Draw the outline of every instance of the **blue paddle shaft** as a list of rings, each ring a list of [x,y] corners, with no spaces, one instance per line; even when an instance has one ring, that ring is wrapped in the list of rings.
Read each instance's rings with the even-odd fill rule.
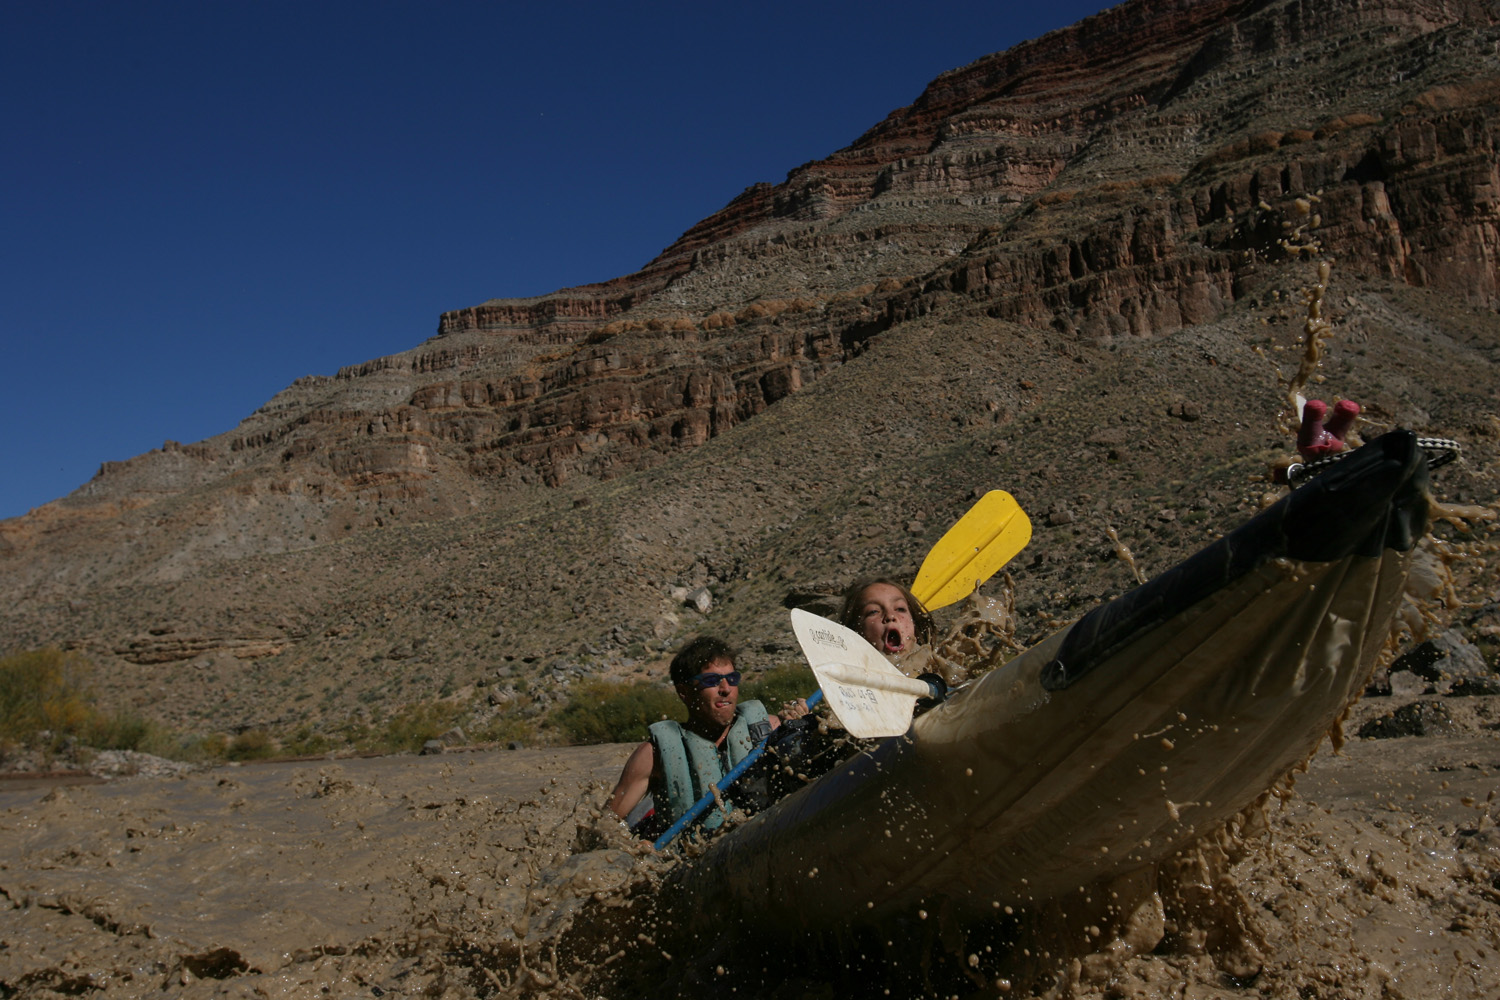
[[[704,813],[714,801],[714,790],[706,793],[698,800],[653,843],[655,849],[660,850],[669,844],[691,823]],[[763,754],[768,744],[769,736],[753,749],[715,785],[715,790],[721,792],[725,790],[751,767]],[[806,700],[809,709],[813,708],[822,699],[822,690],[816,690]]]

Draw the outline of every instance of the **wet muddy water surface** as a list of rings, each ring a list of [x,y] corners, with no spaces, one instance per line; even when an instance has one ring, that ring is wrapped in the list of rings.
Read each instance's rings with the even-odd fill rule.
[[[99,784],[0,789],[0,996],[528,996],[589,997],[678,996],[1476,997],[1500,994],[1500,808],[1494,800],[1500,772],[1500,698],[1453,699],[1453,730],[1438,736],[1349,741],[1336,756],[1325,742],[1288,795],[1268,799],[1257,820],[1185,857],[1147,913],[1154,928],[1146,948],[1132,947],[1129,921],[1101,928],[1096,909],[1062,900],[1035,913],[1012,913],[981,929],[928,926],[916,918],[890,929],[889,939],[787,941],[766,928],[671,928],[670,915],[652,912],[653,889],[672,865],[631,840],[601,807],[629,747],[610,746],[267,764]],[[1347,729],[1390,705],[1379,699],[1360,704]],[[1095,885],[1079,889],[1089,901],[1112,890]]]

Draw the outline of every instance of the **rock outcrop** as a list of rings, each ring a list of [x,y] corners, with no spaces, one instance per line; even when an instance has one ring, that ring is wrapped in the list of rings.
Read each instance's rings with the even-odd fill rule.
[[[555,484],[574,474],[608,477],[723,432],[845,360],[867,337],[936,308],[949,293],[983,303],[992,317],[1096,340],[1158,334],[1211,319],[1257,286],[1257,267],[1286,256],[1285,237],[1305,225],[1326,253],[1373,273],[1494,305],[1500,212],[1493,102],[1500,75],[1451,82],[1436,66],[1481,65],[1491,17],[1482,3],[1132,3],[946,75],[843,151],[793,170],[782,185],[757,185],[692,229],[637,275],[527,301],[499,301],[443,315],[437,339],[403,359],[405,372],[421,382],[399,407],[343,432],[326,465],[349,484],[382,470],[408,480],[422,470],[405,435],[439,441],[477,479],[512,476]],[[294,436],[290,424],[264,433],[279,441]]]
[[[690,230],[636,275],[528,300],[495,301],[442,315],[437,337],[417,349],[297,383],[233,433],[198,446],[106,466],[79,498],[151,495],[253,469],[256,480],[334,497],[428,496],[442,510],[456,509],[428,488],[441,467],[478,485],[500,477],[555,485],[576,474],[607,478],[723,432],[842,363],[870,336],[937,308],[949,294],[983,303],[990,316],[1093,340],[1159,334],[1211,319],[1257,286],[1257,268],[1285,256],[1288,231],[1307,225],[1324,251],[1358,269],[1490,305],[1499,302],[1500,196],[1494,103],[1500,85],[1489,6],[1474,1],[1269,3],[1136,1],[947,74],[844,150],[793,170],[781,185],[757,185]]]

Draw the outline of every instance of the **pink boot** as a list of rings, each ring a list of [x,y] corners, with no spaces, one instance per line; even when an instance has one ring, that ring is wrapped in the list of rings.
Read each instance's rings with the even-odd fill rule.
[[[1297,448],[1303,459],[1310,462],[1341,452],[1345,447],[1345,437],[1361,410],[1358,404],[1350,400],[1341,400],[1335,405],[1333,416],[1324,422],[1328,407],[1321,400],[1308,400],[1304,408],[1302,423],[1298,435]]]

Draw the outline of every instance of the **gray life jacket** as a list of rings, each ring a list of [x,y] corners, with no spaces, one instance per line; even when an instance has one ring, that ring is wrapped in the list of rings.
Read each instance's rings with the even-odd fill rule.
[[[684,814],[755,747],[750,731],[752,725],[767,721],[767,712],[759,701],[751,700],[739,703],[722,749],[674,721],[666,720],[650,725],[650,733],[661,771],[660,788],[654,774],[651,789],[657,811],[663,815],[666,823],[671,824]],[[733,806],[727,796],[720,793],[726,809],[711,808],[699,821],[703,828],[712,830],[723,824],[725,813]]]

